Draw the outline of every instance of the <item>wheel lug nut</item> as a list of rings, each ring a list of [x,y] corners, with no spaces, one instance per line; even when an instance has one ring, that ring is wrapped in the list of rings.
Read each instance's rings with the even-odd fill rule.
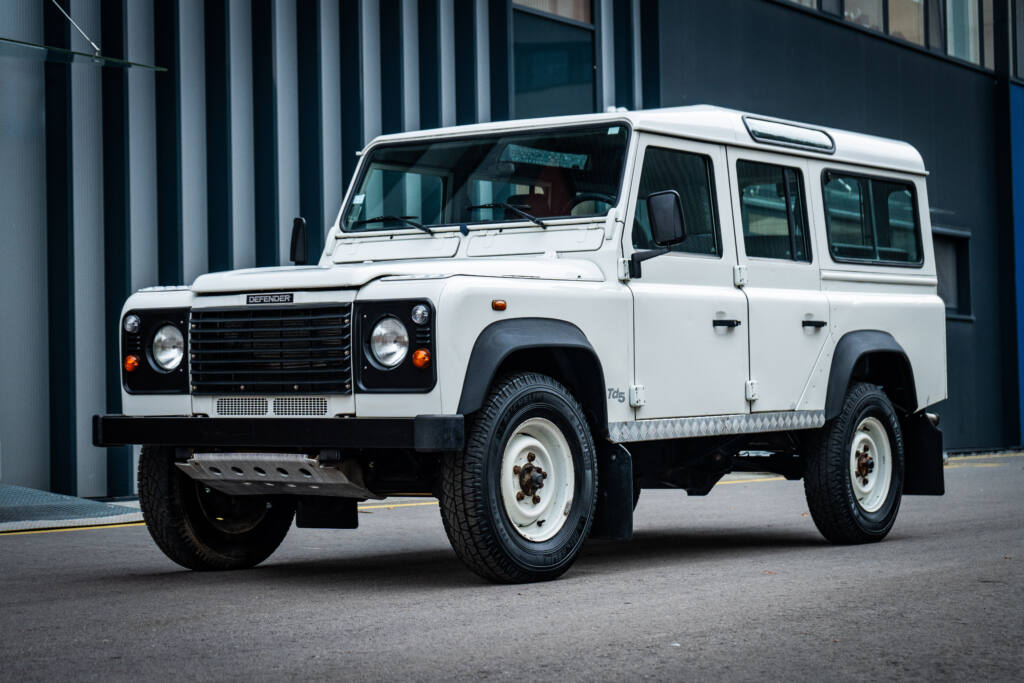
[[[536,457],[534,453],[528,453],[527,458],[527,460],[531,462],[535,460],[535,456]]]
[[[520,466],[517,465],[513,467],[513,474],[517,475],[520,474],[521,470]]]
[[[516,497],[517,501],[521,501],[525,498],[525,494],[521,491],[516,493]]]
[[[534,495],[532,498],[532,500],[533,504],[537,504],[540,502],[540,498],[538,495]]]

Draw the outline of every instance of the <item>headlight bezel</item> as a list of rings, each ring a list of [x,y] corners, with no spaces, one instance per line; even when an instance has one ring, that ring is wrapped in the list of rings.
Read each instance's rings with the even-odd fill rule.
[[[410,352],[410,341],[408,329],[399,318],[393,315],[384,315],[374,323],[370,333],[369,343],[370,357],[381,369],[392,370],[400,366],[406,359]],[[391,358],[385,358],[390,354],[381,348],[388,343],[396,347]],[[391,329],[382,329],[390,326]]]
[[[354,388],[357,393],[427,393],[433,390],[437,381],[435,335],[436,311],[432,303],[425,299],[393,299],[374,301],[356,301],[354,306],[356,348],[360,353],[354,360]],[[388,368],[376,358],[372,349],[372,334],[378,324],[386,318],[396,318],[406,330],[408,343],[405,353],[400,362]],[[425,347],[430,353],[432,361],[428,367],[418,368],[412,362],[414,351]],[[425,306],[430,312],[425,323],[417,324],[412,318],[412,310],[419,305]]]
[[[125,311],[120,320],[121,341],[120,350],[121,362],[127,354],[137,355],[142,361],[136,370],[130,373],[121,368],[122,387],[127,394],[188,394],[189,352],[188,327],[189,307],[168,309],[134,309]],[[161,369],[152,355],[152,345],[157,332],[166,325],[177,327],[183,338],[182,361],[172,370]],[[124,319],[133,314],[141,320],[135,333],[124,330]]]

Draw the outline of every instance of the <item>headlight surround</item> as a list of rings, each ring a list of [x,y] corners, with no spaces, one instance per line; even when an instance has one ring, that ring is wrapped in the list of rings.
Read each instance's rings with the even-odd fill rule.
[[[406,327],[399,319],[393,316],[385,316],[378,321],[371,332],[369,347],[374,358],[383,368],[392,369],[400,365],[405,359],[408,353],[409,345],[409,335]]]
[[[175,370],[180,366],[184,357],[184,350],[185,346],[184,337],[181,331],[176,325],[166,324],[159,328],[153,338],[151,345],[151,355],[154,362],[161,370],[168,372]]]

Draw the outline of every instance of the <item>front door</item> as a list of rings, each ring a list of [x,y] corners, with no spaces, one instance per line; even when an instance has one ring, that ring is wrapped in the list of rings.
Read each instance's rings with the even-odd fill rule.
[[[748,412],[744,391],[748,374],[747,305],[743,292],[734,286],[733,273],[736,260],[725,150],[722,146],[647,135],[641,140],[639,164],[630,196],[636,198],[627,215],[623,253],[654,248],[644,199],[651,193],[674,189],[680,196],[688,237],[666,254],[643,262],[641,274],[628,282],[634,296],[635,383],[643,387],[645,402],[636,412],[637,419],[734,414]]]
[[[829,304],[821,289],[817,254],[810,225],[807,199],[810,180],[806,164],[801,159],[744,149],[729,148],[728,154],[731,185],[734,189],[732,202],[739,263],[746,267],[744,290],[749,306],[750,377],[755,398],[751,402],[751,412],[795,410],[829,334]]]

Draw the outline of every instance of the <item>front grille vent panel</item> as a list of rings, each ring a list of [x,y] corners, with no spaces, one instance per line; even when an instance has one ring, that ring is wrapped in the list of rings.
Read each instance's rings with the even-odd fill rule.
[[[351,394],[351,304],[337,304],[322,306],[271,308],[255,307],[240,309],[194,309],[191,313],[189,331],[191,385],[193,394]]]

